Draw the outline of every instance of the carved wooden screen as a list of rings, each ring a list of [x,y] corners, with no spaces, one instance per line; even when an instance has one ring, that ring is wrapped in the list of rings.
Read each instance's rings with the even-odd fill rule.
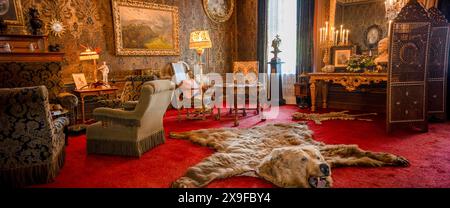
[[[423,131],[428,131],[427,114],[427,62],[429,46],[429,40],[431,25],[429,20],[427,11],[415,0],[411,0],[401,11],[393,23],[391,34],[389,67],[387,97],[387,131],[390,132],[395,125],[406,124],[419,128]]]
[[[449,43],[449,27],[446,17],[436,8],[434,7],[428,10],[432,26],[430,41],[430,47],[428,61],[428,116],[442,120],[446,120],[446,102],[447,80],[448,61]]]

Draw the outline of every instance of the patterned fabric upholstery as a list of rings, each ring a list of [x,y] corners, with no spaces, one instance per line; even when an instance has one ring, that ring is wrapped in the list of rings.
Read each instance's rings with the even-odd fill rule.
[[[0,186],[22,186],[37,183],[45,183],[51,181],[57,174],[64,161],[64,156],[65,136],[63,130],[65,126],[69,124],[69,120],[63,117],[53,120],[51,115],[48,98],[48,92],[45,86],[36,86],[38,87],[14,88],[4,88],[0,89],[0,104],[1,108],[0,113],[0,141]]]
[[[70,93],[64,92],[64,84],[61,77],[61,65],[58,63],[10,63],[0,63],[0,88],[7,88],[28,87],[44,85],[48,91],[50,103],[61,104],[65,108],[72,112],[78,104],[78,98],[74,95]]]
[[[123,108],[126,102],[131,101],[135,101],[139,100],[140,94],[141,89],[143,84],[146,82],[156,80],[158,79],[158,77],[154,75],[140,75],[136,76],[135,75],[131,76],[127,76],[126,78],[126,82],[122,92],[118,98],[111,100],[100,100],[98,103],[102,106],[112,108]]]

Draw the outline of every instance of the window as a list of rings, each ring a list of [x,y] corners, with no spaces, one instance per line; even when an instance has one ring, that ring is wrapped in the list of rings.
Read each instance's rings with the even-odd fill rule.
[[[271,52],[273,48],[271,47],[272,41],[278,33],[279,36],[282,41],[280,47],[281,52],[278,56],[284,63],[282,66],[282,74],[296,74],[297,52],[297,0],[268,0],[268,5],[267,40],[267,60],[269,61],[273,58],[273,54]]]

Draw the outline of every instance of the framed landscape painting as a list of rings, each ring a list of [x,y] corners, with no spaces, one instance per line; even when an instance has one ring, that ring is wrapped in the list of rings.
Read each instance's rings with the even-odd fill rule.
[[[179,12],[177,7],[138,1],[122,0],[112,0],[113,17],[115,37],[116,55],[132,56],[141,55],[180,55],[179,42]]]

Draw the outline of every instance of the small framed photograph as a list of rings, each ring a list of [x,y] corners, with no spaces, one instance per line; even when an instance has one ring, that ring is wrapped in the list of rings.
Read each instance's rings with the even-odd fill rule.
[[[75,73],[73,74],[72,74],[77,91],[78,90],[79,90],[87,86],[88,84],[85,77],[84,73]]]
[[[332,51],[331,62],[335,67],[336,68],[346,68],[350,59],[350,58],[356,51],[356,47],[354,46],[336,46],[331,48]]]

